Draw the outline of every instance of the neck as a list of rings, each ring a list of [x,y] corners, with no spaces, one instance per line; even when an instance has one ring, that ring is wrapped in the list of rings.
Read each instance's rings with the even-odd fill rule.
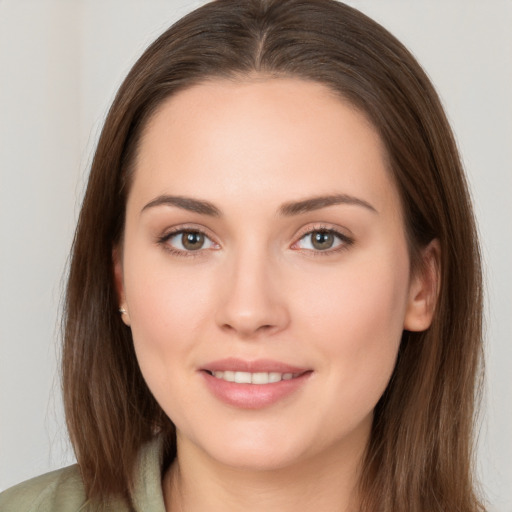
[[[224,465],[212,459],[189,441],[178,441],[178,456],[165,474],[163,482],[166,512],[198,512],[206,510],[213,512],[230,512],[235,511],[254,512],[264,510],[268,512],[296,512],[318,510],[325,512],[352,512],[358,510],[358,496],[357,489],[364,446],[351,446],[347,449],[333,450],[332,446],[325,452],[283,468],[268,470],[241,469]]]

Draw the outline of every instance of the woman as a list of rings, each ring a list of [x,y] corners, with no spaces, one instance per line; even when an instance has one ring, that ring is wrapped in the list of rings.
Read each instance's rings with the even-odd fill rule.
[[[67,422],[79,464],[13,488],[0,497],[1,510],[174,510],[345,510],[384,511],[483,510],[472,488],[471,445],[474,402],[481,347],[481,281],[477,240],[466,184],[451,131],[429,80],[407,50],[384,29],[355,10],[330,0],[240,1],[216,1],[189,14],[160,37],[137,62],[120,89],[107,118],[95,156],[75,238],[67,293],[63,383]]]

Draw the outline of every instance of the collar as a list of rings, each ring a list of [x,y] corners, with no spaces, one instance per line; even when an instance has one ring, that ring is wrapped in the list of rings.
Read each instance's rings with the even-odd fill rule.
[[[162,487],[163,444],[163,440],[162,436],[156,436],[155,438],[141,447],[135,469],[134,491],[131,497],[136,512],[166,512],[164,502]]]

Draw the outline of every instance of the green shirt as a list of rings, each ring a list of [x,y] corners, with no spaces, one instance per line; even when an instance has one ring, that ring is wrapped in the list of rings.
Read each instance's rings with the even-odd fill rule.
[[[94,509],[87,504],[83,483],[78,466],[74,465],[29,480],[0,493],[0,512],[87,512]],[[135,512],[165,512],[161,481],[161,466],[162,444],[160,438],[156,439],[141,449],[136,466],[132,499]],[[109,504],[105,510],[112,512],[134,512],[125,504],[117,501]]]

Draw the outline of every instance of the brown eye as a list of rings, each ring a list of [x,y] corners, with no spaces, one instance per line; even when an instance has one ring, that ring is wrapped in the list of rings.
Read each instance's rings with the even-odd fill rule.
[[[159,241],[159,243],[167,247],[172,252],[177,255],[184,255],[205,250],[218,248],[217,246],[207,235],[200,231],[194,230],[180,230],[164,236]]]
[[[318,250],[324,250],[329,249],[333,246],[335,241],[335,237],[332,232],[322,231],[316,231],[311,234],[311,243],[314,248]]]
[[[181,237],[181,241],[184,249],[192,251],[201,249],[203,246],[205,241],[205,237],[202,233],[198,232],[183,232]]]
[[[335,230],[327,229],[317,229],[309,232],[302,236],[300,240],[294,244],[294,247],[300,249],[310,251],[316,253],[321,253],[323,252],[328,254],[334,252],[338,249],[348,248],[349,246],[353,244],[353,240],[347,236],[342,234]]]

